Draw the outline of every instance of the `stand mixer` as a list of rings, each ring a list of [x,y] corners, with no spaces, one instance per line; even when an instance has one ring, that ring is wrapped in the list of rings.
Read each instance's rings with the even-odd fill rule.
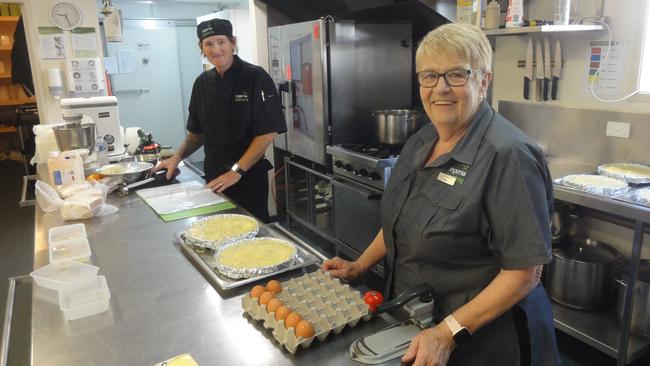
[[[102,136],[108,146],[108,157],[111,162],[121,160],[126,154],[126,149],[124,141],[124,134],[123,129],[120,123],[117,98],[113,96],[102,96],[100,97],[72,98],[64,98],[60,100],[60,104],[64,120],[69,121],[72,119],[80,121],[80,116],[85,116],[92,120],[96,128],[96,136]]]

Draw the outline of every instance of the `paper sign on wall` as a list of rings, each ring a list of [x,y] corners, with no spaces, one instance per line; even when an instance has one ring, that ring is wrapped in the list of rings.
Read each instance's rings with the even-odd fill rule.
[[[591,83],[593,83],[594,92],[599,96],[620,96],[622,89],[622,83],[624,75],[624,64],[627,41],[611,41],[607,58],[605,59],[608,49],[607,45],[608,41],[603,41],[593,40],[588,42],[587,74],[585,88],[585,95],[591,95]],[[599,69],[600,71],[597,76],[596,74]]]
[[[38,31],[39,35],[41,56],[44,59],[62,59],[67,57],[65,45],[65,40],[63,32],[61,29],[54,27],[38,27]]]
[[[97,44],[95,32],[95,29],[91,27],[85,28],[78,28],[71,30],[72,47],[74,52],[75,57],[97,57]]]
[[[119,50],[117,53],[118,64],[120,73],[136,73],[135,56],[134,51],[126,49],[127,50]]]

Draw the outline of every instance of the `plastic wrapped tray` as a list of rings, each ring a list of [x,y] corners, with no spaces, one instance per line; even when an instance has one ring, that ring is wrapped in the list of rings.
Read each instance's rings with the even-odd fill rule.
[[[184,238],[185,242],[196,247],[215,250],[221,246],[226,244],[245,239],[255,237],[259,230],[259,224],[256,219],[249,216],[237,214],[219,214],[200,219],[194,222],[187,227],[184,233]],[[229,220],[232,219],[240,219],[248,221],[254,226],[252,230],[245,230],[236,234],[226,235],[222,238],[213,240],[199,237],[192,235],[192,229],[204,224],[209,221],[214,221],[215,224],[220,220]]]
[[[650,167],[645,165],[632,163],[614,163],[612,164],[604,164],[597,167],[598,174],[630,183],[635,184],[650,184]]]
[[[353,290],[349,285],[341,283],[339,279],[334,279],[327,273],[318,270],[281,283],[282,291],[274,296],[282,301],[282,303],[301,315],[303,320],[311,321],[315,331],[315,335],[309,338],[297,337],[293,327],[286,329],[284,320],[275,320],[275,312],[267,312],[266,305],[260,305],[258,299],[246,294],[242,297],[242,306],[245,312],[255,320],[262,321],[265,328],[272,329],[272,333],[275,339],[291,353],[295,353],[299,347],[308,348],[315,339],[324,340],[330,333],[339,334],[345,326],[354,327],[361,320],[367,321],[371,317],[367,304],[365,304],[359,291]]]
[[[598,195],[613,196],[623,194],[628,191],[629,188],[626,182],[612,178],[599,175],[581,174],[574,175],[568,175],[558,180],[560,184],[574,189]]]
[[[215,261],[217,270],[222,274],[230,278],[237,279],[249,278],[255,276],[276,272],[283,266],[289,266],[296,262],[298,251],[294,244],[286,240],[276,238],[264,237],[256,237],[222,245],[215,254]],[[253,251],[247,258],[249,261],[254,262],[260,260],[266,263],[270,262],[264,259],[270,258],[274,253],[279,251],[280,248],[259,248],[258,246],[264,242],[277,244],[283,246],[289,250],[292,250],[288,257],[272,264],[261,265],[247,264],[243,266],[235,266],[229,263],[223,262],[223,255],[228,253],[225,251],[241,248],[248,245]]]

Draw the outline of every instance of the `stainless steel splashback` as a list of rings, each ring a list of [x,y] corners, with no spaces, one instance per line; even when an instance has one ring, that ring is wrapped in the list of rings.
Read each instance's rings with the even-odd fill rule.
[[[559,107],[546,105],[506,101],[499,101],[499,112],[539,144],[549,159],[549,165],[553,178],[558,178],[567,174],[593,172],[598,165],[606,163],[627,162],[650,164],[650,144],[647,139],[650,134],[650,115],[642,114]],[[630,124],[630,138],[612,137],[606,135],[607,121],[625,122]]]

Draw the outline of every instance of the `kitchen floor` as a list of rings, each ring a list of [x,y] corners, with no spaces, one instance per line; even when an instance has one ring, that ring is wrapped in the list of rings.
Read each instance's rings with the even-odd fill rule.
[[[4,315],[8,283],[7,279],[12,276],[27,274],[32,271],[33,259],[34,221],[34,207],[18,207],[20,197],[24,172],[21,165],[7,162],[0,162],[0,200],[3,204],[0,210],[0,224],[2,231],[0,238],[0,314]],[[29,313],[31,294],[29,290],[19,285],[17,289],[16,302],[9,356],[9,366],[28,364],[29,346],[28,338],[30,331]],[[616,364],[615,360],[561,332],[557,332],[558,342],[563,360],[563,365],[574,366],[612,366]],[[650,365],[650,353],[631,365],[635,366]]]

